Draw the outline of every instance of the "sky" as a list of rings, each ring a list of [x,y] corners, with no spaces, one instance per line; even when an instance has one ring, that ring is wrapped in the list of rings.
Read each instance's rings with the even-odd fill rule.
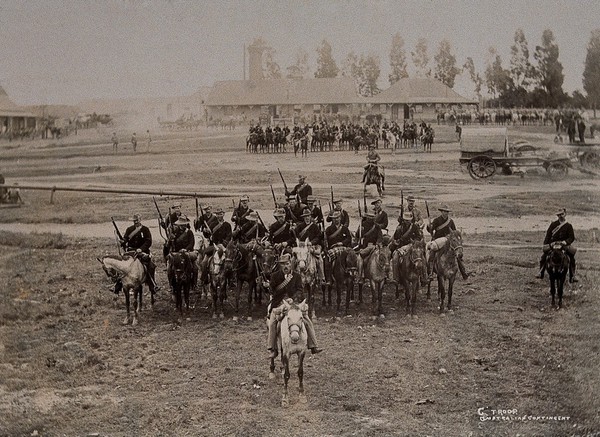
[[[441,39],[449,40],[459,65],[470,55],[481,72],[489,60],[489,47],[496,47],[507,69],[515,31],[523,28],[532,57],[544,29],[552,29],[559,48],[565,76],[563,89],[568,92],[582,88],[582,77],[587,47],[592,30],[600,27],[600,0],[555,0],[445,0],[366,0],[246,0],[163,1],[159,0],[0,0],[0,84],[16,104],[74,104],[91,99],[190,95],[203,86],[211,86],[215,81],[243,79],[243,48],[260,36],[275,49],[275,59],[283,70],[294,62],[294,55],[300,48],[308,52],[313,73],[316,65],[316,48],[324,38],[330,43],[339,67],[349,52],[379,55],[381,62],[380,87],[386,88],[392,35],[399,31],[404,39],[407,52],[413,50],[418,38],[426,38],[432,60]],[[467,93],[467,84],[459,79],[457,91]]]

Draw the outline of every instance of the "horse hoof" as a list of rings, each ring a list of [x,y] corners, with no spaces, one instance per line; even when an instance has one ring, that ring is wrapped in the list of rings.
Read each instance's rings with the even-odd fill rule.
[[[372,316],[369,318],[373,321],[377,320],[377,317],[376,316]]]
[[[217,314],[213,314],[212,317],[212,319],[217,319],[218,318]]]
[[[286,399],[282,399],[281,404],[282,407],[287,407],[289,405],[289,401]]]
[[[123,325],[127,325],[131,322],[130,318],[125,318],[122,323]]]
[[[299,402],[303,404],[307,404],[307,398],[305,394],[300,394],[299,397]]]
[[[380,314],[379,317],[379,318],[383,320],[384,318],[385,320],[385,315],[384,314]]]
[[[132,326],[137,326],[138,324],[138,319],[136,318],[134,318],[132,322]]]
[[[233,316],[233,321],[238,321],[238,317],[237,316]]]
[[[274,378],[275,380],[276,376],[274,372],[270,372],[269,375],[269,379],[273,380]]]
[[[222,312],[220,315],[219,313],[219,318],[222,319],[224,319],[224,315]]]
[[[246,320],[248,321],[252,321],[254,319],[250,316],[248,316]]]

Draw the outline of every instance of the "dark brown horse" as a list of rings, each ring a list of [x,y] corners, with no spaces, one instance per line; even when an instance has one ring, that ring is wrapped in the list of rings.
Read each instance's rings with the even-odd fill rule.
[[[425,263],[425,244],[423,239],[412,244],[404,256],[400,256],[397,261],[393,265],[397,270],[397,274],[393,276],[398,277],[399,283],[396,287],[396,298],[399,298],[399,284],[404,289],[405,295],[407,313],[414,317],[417,294],[420,284],[421,277],[424,277]],[[393,254],[396,255],[400,249]]]
[[[383,312],[383,290],[385,281],[388,279],[390,272],[390,262],[391,254],[388,246],[381,247],[377,246],[367,257],[363,262],[363,266],[364,278],[369,282],[372,296],[372,319],[375,320],[378,316],[382,319],[386,318]],[[359,281],[359,302],[362,302],[362,285]]]
[[[558,293],[558,307],[562,308],[563,288],[564,284],[569,267],[569,258],[564,249],[562,244],[556,242],[551,244],[551,249],[546,256],[545,268],[548,273],[550,281],[550,291],[552,299],[552,306],[555,307],[555,294]]]
[[[186,311],[190,311],[190,299],[189,301],[190,290],[197,275],[194,274],[194,265],[187,253],[175,252],[171,252],[167,257],[170,285],[175,297],[176,308],[179,314],[180,320],[183,316],[183,305],[185,302]]]
[[[260,296],[258,292],[256,280],[258,276],[257,263],[253,258],[255,254],[254,246],[259,246],[254,242],[248,243],[248,245],[241,244],[232,240],[228,245],[225,252],[227,258],[232,260],[232,268],[237,280],[235,299],[235,314],[232,320],[237,321],[239,314],[239,304],[242,287],[244,282],[248,284],[248,297],[247,320],[252,320],[252,310],[253,298],[254,296],[259,304]]]
[[[344,250],[338,253],[333,263],[326,263],[326,266],[329,267],[328,277],[331,276],[333,283],[323,289],[323,302],[325,306],[326,292],[328,293],[328,302],[331,306],[331,294],[334,283],[336,290],[337,314],[340,313],[342,290],[345,288],[346,295],[345,300],[345,315],[349,314],[349,306],[354,287],[358,269],[358,256],[354,250],[350,248],[344,248]]]
[[[232,279],[233,273],[232,259],[226,258],[223,250],[217,246],[217,249],[213,255],[209,259],[207,266],[207,270],[213,302],[212,317],[213,319],[220,318],[224,318],[224,301],[227,297],[227,286]]]
[[[365,197],[368,184],[369,185],[376,185],[378,194],[379,196],[383,196],[383,192],[385,189],[384,183],[385,181],[385,174],[384,167],[371,164],[367,170],[367,173],[363,187],[363,193]]]
[[[463,257],[463,245],[461,232],[453,229],[447,237],[448,240],[442,249],[437,252],[433,266],[433,270],[437,276],[438,287],[439,307],[440,312],[444,312],[444,302],[446,294],[445,281],[449,281],[447,290],[448,296],[447,309],[451,311],[451,304],[453,287],[458,269],[457,257]],[[430,290],[431,282],[428,282],[427,297],[430,300]]]

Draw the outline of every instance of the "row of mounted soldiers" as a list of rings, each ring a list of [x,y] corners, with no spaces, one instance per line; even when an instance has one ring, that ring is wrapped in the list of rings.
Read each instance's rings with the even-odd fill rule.
[[[284,151],[283,147],[278,147],[292,142],[307,141],[306,148],[315,151],[331,150],[336,142],[339,148],[345,147],[356,150],[374,144],[376,148],[379,147],[379,140],[383,140],[383,147],[389,146],[389,134],[393,134],[399,143],[401,139],[412,142],[422,136],[429,135],[433,138],[433,129],[423,121],[419,124],[405,120],[402,126],[396,122],[388,122],[359,125],[350,123],[334,124],[329,124],[325,121],[300,126],[296,124],[291,131],[287,125],[282,128],[278,125],[274,127],[268,125],[264,128],[259,124],[250,127],[247,142],[248,151],[258,152],[260,146],[260,151],[271,151],[271,145],[273,150],[280,152]]]

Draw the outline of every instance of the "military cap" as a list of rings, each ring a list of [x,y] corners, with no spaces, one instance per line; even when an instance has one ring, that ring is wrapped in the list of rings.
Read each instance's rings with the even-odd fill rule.
[[[286,213],[284,212],[286,211],[280,208],[278,208],[274,210],[273,215],[273,216],[278,217],[285,217]]]
[[[291,261],[291,255],[286,253],[284,253],[279,257],[278,262],[282,264],[285,263],[290,263]]]
[[[381,198],[377,198],[371,202],[371,205],[374,205],[378,203],[378,202],[382,202],[382,199]]]
[[[188,225],[190,222],[188,218],[182,215],[178,219],[174,224],[177,225]]]
[[[240,201],[249,201],[249,197],[248,195],[244,195],[240,197]]]
[[[306,179],[306,176],[301,174],[298,176],[298,178],[303,180]]]
[[[448,206],[444,204],[445,205],[443,205],[437,209],[440,211],[451,212],[451,211]]]
[[[306,208],[307,209],[304,209],[300,217],[310,216],[312,215],[310,210]]]
[[[140,214],[133,214],[133,217],[132,215],[131,221],[141,221],[141,217]]]
[[[306,201],[309,202],[315,202],[316,200],[315,196],[311,195],[309,195],[306,197]]]
[[[218,215],[224,215],[224,211],[221,207],[217,207],[215,210],[215,214]]]
[[[370,149],[375,148],[375,145],[373,144],[371,144],[367,147]]]
[[[334,199],[334,204],[339,203],[343,202],[342,201],[342,199],[340,198]]]
[[[341,218],[341,213],[338,211],[334,211],[333,213],[332,211],[331,217],[334,218]]]
[[[296,200],[297,200],[295,195],[291,195],[286,197],[287,201]]]
[[[408,203],[409,202],[411,202],[415,201],[415,197],[411,195],[410,194],[407,198]]]
[[[181,202],[175,202],[174,204],[173,202],[172,208],[181,208],[182,204],[181,206]]]
[[[557,217],[559,215],[567,214],[566,213],[566,208],[559,208],[556,212]]]
[[[253,211],[251,212],[245,216],[246,219],[250,221],[257,221],[259,220],[258,213],[255,211]]]
[[[212,204],[209,203],[204,206],[203,207],[204,210],[212,210]]]

